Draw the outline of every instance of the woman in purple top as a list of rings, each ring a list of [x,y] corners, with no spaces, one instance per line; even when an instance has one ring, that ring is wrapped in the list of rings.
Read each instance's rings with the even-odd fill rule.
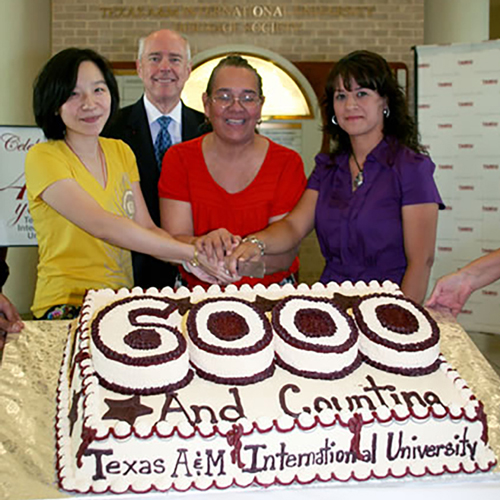
[[[255,234],[235,250],[228,264],[230,271],[235,273],[237,261],[255,259],[264,248],[266,254],[281,253],[298,244],[311,230],[315,228],[326,265],[321,278],[322,282],[391,280],[399,284],[406,295],[420,303],[424,299],[434,255],[438,208],[443,205],[433,178],[435,166],[419,144],[416,125],[408,113],[404,94],[385,59],[377,54],[364,50],[351,53],[336,63],[327,79],[325,103],[326,129],[331,136],[334,146],[331,154],[319,154],[316,158],[316,167],[309,180],[306,191],[292,212],[282,220]]]

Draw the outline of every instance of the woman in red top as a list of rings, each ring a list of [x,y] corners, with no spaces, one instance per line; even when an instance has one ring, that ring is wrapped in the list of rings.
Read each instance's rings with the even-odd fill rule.
[[[205,111],[214,131],[197,139],[172,146],[164,156],[159,186],[159,190],[162,227],[179,240],[193,244],[202,252],[222,262],[225,248],[227,253],[243,238],[284,217],[296,204],[304,190],[306,182],[301,158],[296,152],[275,143],[255,132],[264,101],[261,78],[253,67],[242,56],[232,55],[222,60],[213,71],[203,97]],[[236,284],[261,282],[266,285],[291,281],[298,268],[297,247],[287,253],[264,257],[266,273],[263,279],[237,277]],[[181,268],[182,277],[190,288],[198,284],[206,286],[210,279],[204,282]],[[212,249],[218,249],[213,256]]]

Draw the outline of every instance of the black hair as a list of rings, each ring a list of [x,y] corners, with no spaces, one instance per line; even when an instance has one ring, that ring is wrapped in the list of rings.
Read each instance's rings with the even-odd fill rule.
[[[243,68],[247,69],[256,75],[258,90],[258,94],[261,98],[263,95],[262,79],[257,71],[248,61],[248,60],[237,54],[231,54],[223,58],[219,62],[212,71],[207,84],[206,93],[209,97],[212,95],[214,83],[216,77],[219,70],[225,67],[230,67]]]
[[[91,61],[97,66],[103,75],[111,97],[111,103],[110,118],[119,107],[119,97],[118,86],[109,62],[102,56],[91,49],[67,48],[54,55],[44,66],[34,82],[33,101],[33,109],[36,123],[43,131],[47,139],[55,140],[65,138],[66,127],[59,114],[59,109],[69,98],[76,85],[80,63],[87,61]]]
[[[325,113],[326,123],[324,130],[329,133],[334,143],[334,154],[351,151],[351,145],[349,135],[340,127],[332,123],[332,117],[334,117],[334,94],[340,78],[347,90],[351,91],[351,81],[353,80],[361,87],[376,91],[381,97],[386,99],[389,116],[385,117],[383,131],[384,136],[391,136],[396,138],[400,144],[404,145],[416,152],[426,153],[419,142],[417,127],[408,110],[405,95],[387,61],[381,55],[365,50],[359,50],[350,53],[335,64],[330,73],[327,80],[323,104]]]

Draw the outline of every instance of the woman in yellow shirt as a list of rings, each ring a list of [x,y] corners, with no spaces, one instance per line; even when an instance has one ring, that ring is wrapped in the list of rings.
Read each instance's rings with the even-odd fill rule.
[[[38,277],[32,309],[34,316],[41,319],[70,318],[76,315],[87,289],[133,287],[130,250],[150,254],[157,258],[179,263],[184,262],[194,271],[211,277],[214,282],[228,282],[227,275],[222,268],[209,262],[203,254],[198,256],[193,245],[179,242],[154,224],[150,217],[141,192],[135,157],[129,147],[121,141],[98,137],[110,116],[118,107],[119,98],[117,84],[107,61],[93,50],[70,48],[58,53],[47,63],[35,81],[33,104],[36,123],[42,128],[48,141],[34,146],[28,152],[25,165],[28,200],[39,245]]]

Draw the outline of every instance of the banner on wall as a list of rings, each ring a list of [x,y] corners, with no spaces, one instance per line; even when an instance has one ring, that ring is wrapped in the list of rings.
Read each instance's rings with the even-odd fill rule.
[[[435,179],[446,207],[439,215],[437,242],[430,289],[438,277],[461,268],[469,262],[500,247],[500,40],[479,43],[416,47],[416,77],[417,119],[422,141],[436,165]],[[500,281],[473,293],[458,319],[468,330],[500,333]]]
[[[0,126],[0,246],[37,246],[36,235],[28,208],[24,170],[24,162],[27,151],[34,145],[45,140],[43,133],[40,128],[28,126]]]

